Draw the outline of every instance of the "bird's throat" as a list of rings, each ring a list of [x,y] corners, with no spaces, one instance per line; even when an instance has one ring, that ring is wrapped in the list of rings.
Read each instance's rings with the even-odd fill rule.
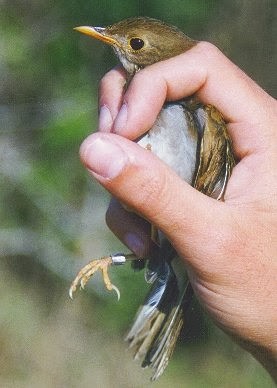
[[[130,76],[133,76],[140,68],[137,64],[130,62],[127,58],[125,53],[117,46],[113,46],[114,51],[120,62],[126,71]]]

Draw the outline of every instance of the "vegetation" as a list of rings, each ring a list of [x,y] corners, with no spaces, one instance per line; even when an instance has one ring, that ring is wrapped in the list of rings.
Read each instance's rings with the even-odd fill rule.
[[[0,220],[0,288],[1,292],[0,335],[0,387],[148,387],[150,374],[131,361],[122,339],[145,292],[143,273],[135,273],[129,268],[117,268],[111,272],[114,283],[119,286],[122,296],[118,304],[115,296],[104,291],[101,278],[96,275],[85,292],[78,294],[74,302],[70,301],[67,294],[70,283],[76,272],[89,258],[124,249],[104,224],[105,211],[110,197],[96,183],[91,181],[78,159],[78,148],[85,136],[97,129],[97,85],[102,75],[117,62],[109,48],[73,32],[73,27],[80,25],[106,25],[129,16],[144,15],[155,17],[176,25],[193,38],[209,40],[216,44],[233,60],[273,95],[277,96],[276,69],[276,43],[277,27],[276,2],[272,0],[251,1],[203,0],[102,1],[90,0],[23,1],[1,0],[0,5],[0,145],[1,153],[0,176]],[[183,332],[181,341],[166,373],[154,386],[160,387],[272,387],[273,383],[260,365],[215,327],[195,301],[188,325]]]

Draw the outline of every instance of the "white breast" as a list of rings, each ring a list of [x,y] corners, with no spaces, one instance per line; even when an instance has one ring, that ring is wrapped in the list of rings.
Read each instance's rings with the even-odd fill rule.
[[[194,124],[191,115],[181,103],[168,103],[162,109],[154,125],[149,132],[139,139],[138,143],[143,147],[148,148],[167,164],[184,180],[191,184],[194,176],[196,165],[197,144],[198,140],[197,129]]]

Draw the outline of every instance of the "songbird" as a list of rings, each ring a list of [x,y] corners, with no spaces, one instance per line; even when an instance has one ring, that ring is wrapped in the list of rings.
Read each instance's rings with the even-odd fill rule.
[[[138,140],[138,144],[152,152],[165,162],[184,180],[203,193],[217,200],[223,200],[227,183],[235,163],[231,142],[222,116],[216,108],[210,105],[204,105],[193,96],[176,102],[165,103],[153,127]],[[177,253],[163,234],[159,231],[155,238],[157,248],[153,250],[151,257],[137,259],[146,260],[145,278],[148,283],[153,283],[150,291],[139,310],[126,339],[135,353],[134,358],[142,361],[142,367],[153,367],[152,380],[156,380],[163,372],[171,356],[184,321],[184,316],[188,308],[193,292],[182,263]],[[84,26],[74,29],[111,46],[127,73],[127,86],[136,73],[147,66],[180,54],[192,48],[198,42],[189,38],[180,30],[161,21],[146,17],[134,17],[116,23],[105,28]],[[115,254],[91,262],[81,270],[71,285],[70,292],[71,297],[80,282],[82,289],[91,276],[100,268],[103,273],[103,279],[107,289],[119,291],[111,282],[108,275],[108,267],[113,264],[121,264],[137,258],[132,254]]]

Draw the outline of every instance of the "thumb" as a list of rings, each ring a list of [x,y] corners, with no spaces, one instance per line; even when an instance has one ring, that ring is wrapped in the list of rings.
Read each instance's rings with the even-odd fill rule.
[[[107,133],[96,133],[88,137],[81,146],[80,152],[81,160],[91,173],[105,188],[122,202],[163,231],[171,241],[180,254],[186,258],[203,256],[204,250],[207,255],[207,245],[211,246],[211,230],[218,231],[212,237],[213,245],[222,244],[224,229],[224,205],[200,193],[178,177],[172,170],[152,153],[129,140],[115,134]]]

